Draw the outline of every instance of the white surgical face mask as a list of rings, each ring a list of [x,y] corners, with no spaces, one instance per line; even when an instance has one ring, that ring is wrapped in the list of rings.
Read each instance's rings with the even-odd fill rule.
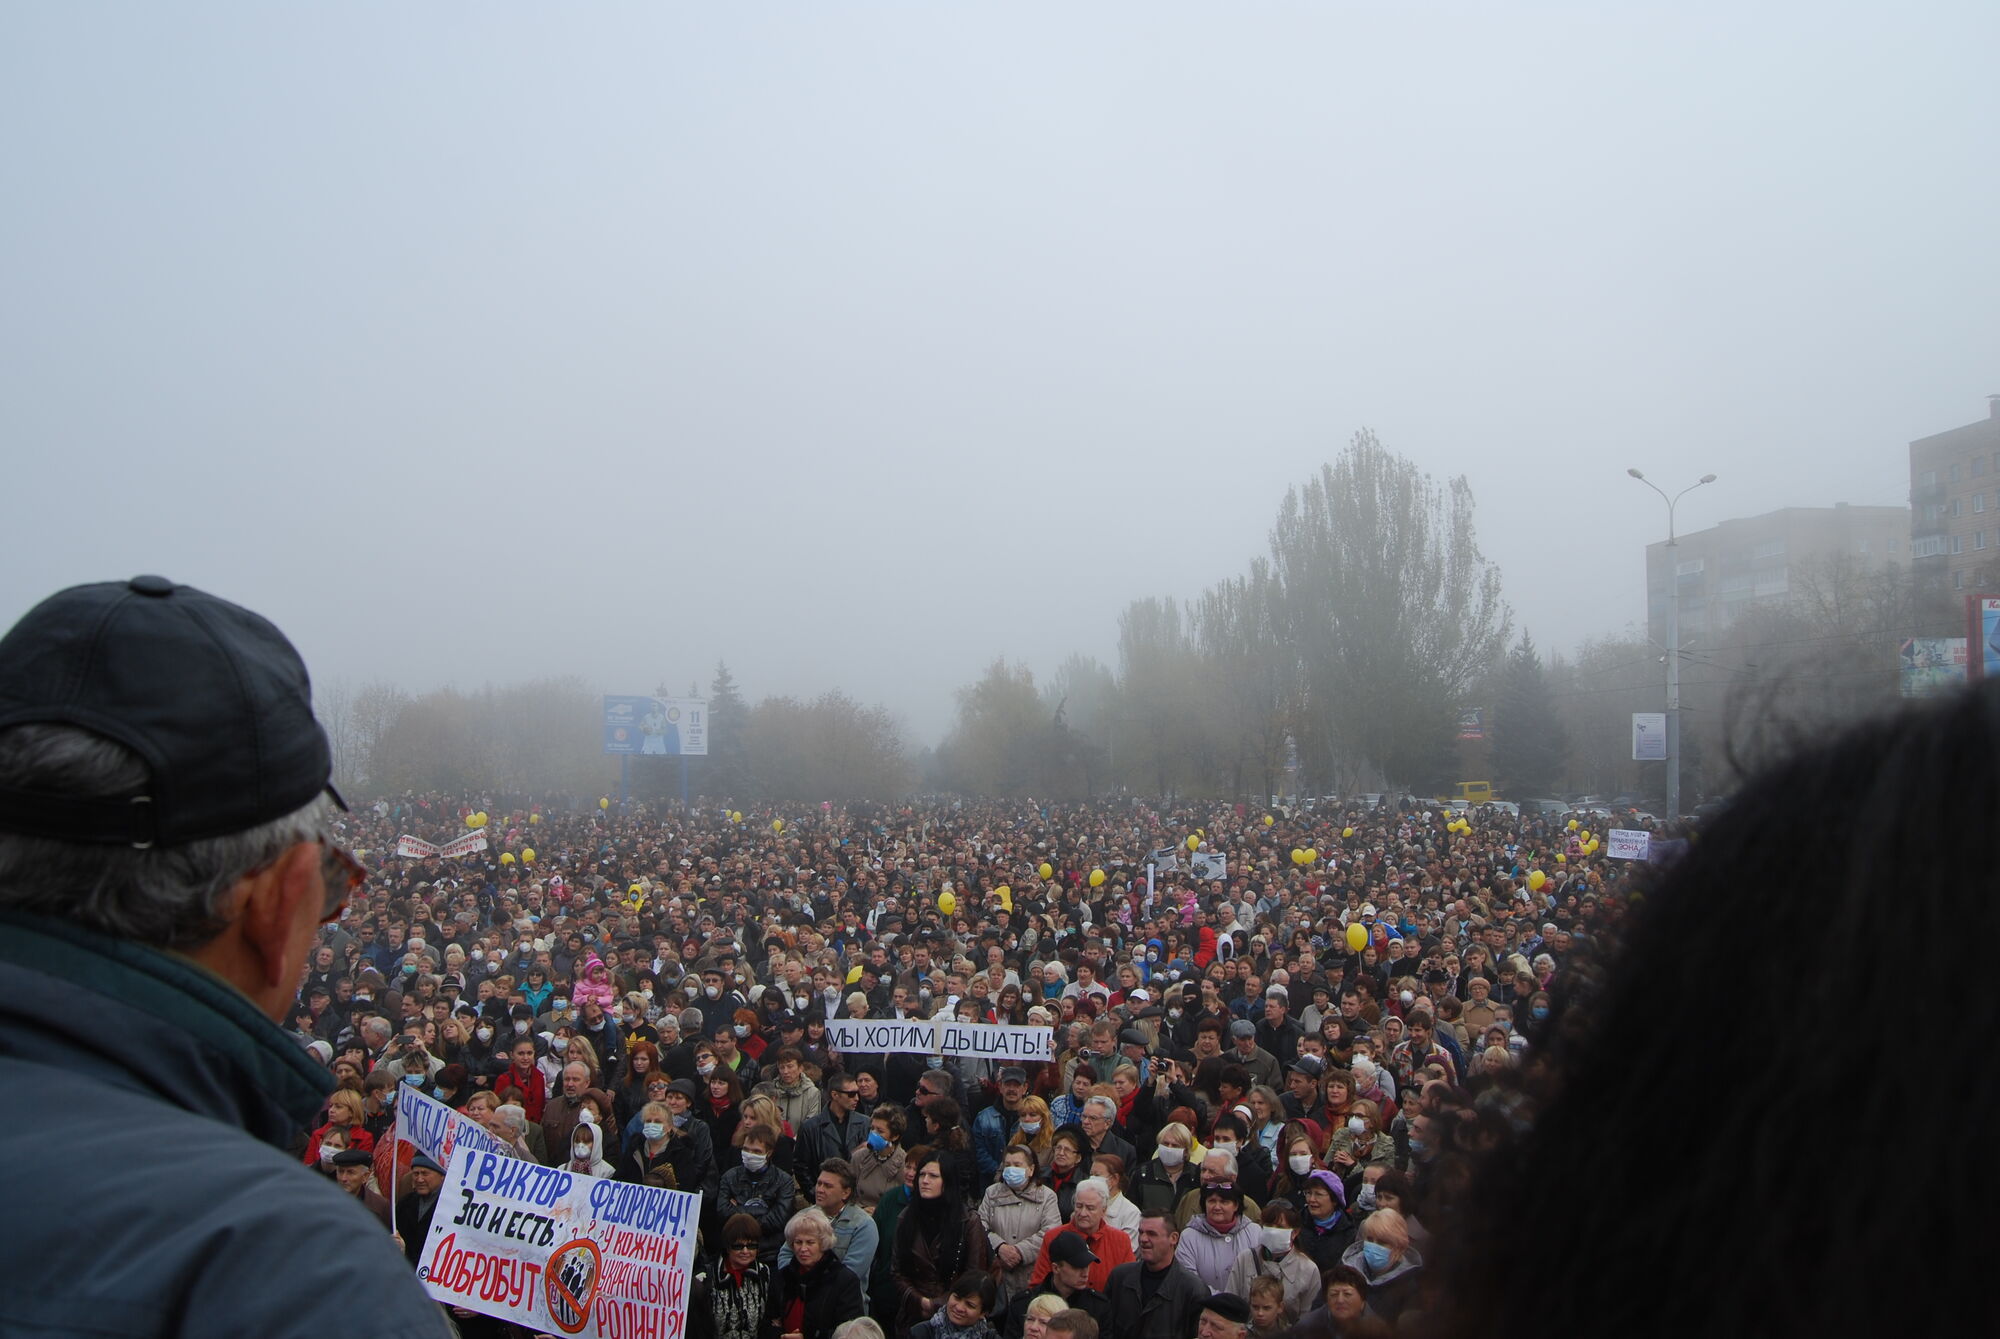
[[[530,1024],[524,1020],[516,1020],[513,1024],[513,1029],[516,1035],[525,1035],[529,1030]]]
[[[1347,1128],[1352,1135],[1357,1138],[1365,1137],[1369,1131],[1366,1119],[1357,1115],[1347,1120]]]
[[[1304,1176],[1312,1169],[1312,1157],[1308,1154],[1296,1154],[1288,1157],[1287,1164],[1293,1175]]]
[[[330,1162],[334,1156],[343,1151],[341,1147],[324,1143],[319,1147],[320,1162]]]
[[[1038,1134],[1043,1125],[1041,1121],[1021,1121],[1018,1126],[1021,1132],[1030,1136]]]
[[[476,1030],[476,1035],[479,1041],[484,1042],[489,1042],[493,1036],[493,1029],[489,1027],[481,1027]]]
[[[754,1173],[762,1171],[766,1167],[768,1160],[767,1154],[755,1153],[745,1151],[742,1155],[742,1164],[745,1169]]]
[[[1290,1229],[1277,1227],[1264,1227],[1262,1231],[1263,1244],[1266,1250],[1275,1255],[1282,1255],[1290,1250],[1292,1243],[1292,1233]]]
[[[1160,1145],[1157,1150],[1157,1155],[1162,1165],[1170,1169],[1180,1166],[1186,1158],[1186,1150],[1172,1146]]]

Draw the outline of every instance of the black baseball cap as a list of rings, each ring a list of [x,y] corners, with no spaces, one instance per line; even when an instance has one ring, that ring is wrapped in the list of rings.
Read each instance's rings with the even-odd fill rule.
[[[346,808],[330,784],[331,756],[327,736],[312,714],[309,675],[295,648],[272,623],[250,610],[160,576],[142,575],[128,581],[74,586],[41,601],[0,640],[0,725],[59,724],[83,728],[133,750],[146,764],[149,780],[132,794],[97,799],[0,787],[0,830],[84,843],[173,845],[241,832],[298,810],[323,791]]]
[[[1082,1267],[1098,1263],[1099,1259],[1082,1236],[1072,1231],[1060,1231],[1049,1241],[1050,1260],[1073,1267]]]

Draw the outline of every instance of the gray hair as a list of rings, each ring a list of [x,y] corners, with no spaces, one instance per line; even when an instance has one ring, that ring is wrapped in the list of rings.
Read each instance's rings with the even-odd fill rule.
[[[1233,1178],[1239,1169],[1235,1148],[1209,1147],[1204,1160],[1221,1158],[1227,1163],[1229,1173]]]
[[[1073,1193],[1073,1197],[1087,1191],[1094,1191],[1102,1200],[1105,1206],[1109,1206],[1112,1196],[1108,1181],[1104,1177],[1090,1176],[1078,1182]]]
[[[162,847],[80,843],[14,833],[0,833],[0,907],[63,919],[108,936],[160,948],[184,949],[206,944],[226,928],[225,899],[239,881],[299,843],[319,841],[335,811],[331,798],[323,791],[295,812],[236,834]],[[82,798],[114,798],[144,791],[151,783],[149,768],[136,752],[102,736],[67,725],[29,724],[0,731],[0,786]]]
[[[527,1115],[524,1108],[509,1104],[504,1104],[496,1108],[499,1119],[518,1135],[524,1134],[527,1123]]]
[[[835,1233],[831,1221],[823,1211],[814,1205],[793,1215],[784,1228],[784,1240],[787,1245],[794,1244],[801,1235],[810,1232],[819,1240],[823,1250],[831,1251],[835,1244]]]
[[[1117,1104],[1113,1099],[1100,1095],[1095,1095],[1085,1100],[1082,1106],[1086,1110],[1096,1108],[1106,1119],[1115,1120],[1117,1113]]]
[[[887,1339],[880,1325],[871,1318],[863,1316],[841,1324],[833,1330],[830,1339]]]

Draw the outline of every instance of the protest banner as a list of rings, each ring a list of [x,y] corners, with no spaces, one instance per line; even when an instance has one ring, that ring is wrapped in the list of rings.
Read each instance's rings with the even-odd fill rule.
[[[457,838],[439,849],[439,854],[445,857],[452,858],[470,854],[488,849],[488,842],[484,831],[473,831]]]
[[[464,1146],[508,1156],[513,1152],[479,1123],[405,1083],[398,1097],[394,1131],[396,1139],[408,1143],[443,1166],[449,1165],[459,1147]]]
[[[403,835],[398,838],[396,846],[396,854],[403,857],[426,858],[440,855],[440,849],[437,845],[410,835]]]
[[[841,1052],[917,1054],[1028,1061],[1053,1059],[1053,1028],[1046,1027],[969,1023],[941,1020],[838,1019],[827,1022],[828,1044]]]
[[[1647,831],[1611,829],[1607,832],[1606,855],[1611,859],[1649,860],[1651,837]]]
[[[449,1167],[419,1263],[418,1276],[433,1299],[542,1331],[607,1339],[683,1339],[685,1327],[701,1195],[588,1176],[502,1156],[461,1143]]]
[[[1225,881],[1227,877],[1227,857],[1221,853],[1197,852],[1190,856],[1191,871],[1196,878],[1206,881]]]

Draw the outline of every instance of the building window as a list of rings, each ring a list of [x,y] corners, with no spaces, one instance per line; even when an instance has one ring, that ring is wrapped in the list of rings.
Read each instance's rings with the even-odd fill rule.
[[[1926,470],[1919,475],[1919,487],[1934,487],[1938,482],[1936,470]]]
[[[1965,575],[1963,571],[1954,571],[1952,575],[1953,577],[1953,588],[1961,591],[1964,587],[1964,581]]]
[[[1754,548],[1751,555],[1753,561],[1783,556],[1786,547],[1783,539],[1763,542]]]
[[[1704,570],[1705,559],[1694,559],[1677,563],[1675,570],[1675,576],[1682,577],[1701,574]]]
[[[1868,538],[1863,538],[1859,543],[1859,553],[1864,556],[1872,554],[1872,543]]]
[[[1940,534],[1913,540],[1911,552],[1912,558],[1921,558],[1941,555],[1946,551],[1946,538]]]
[[[1955,484],[1960,481],[1961,473],[1960,465],[1956,463],[1949,465],[1947,479],[1949,483]]]
[[[1974,494],[1973,501],[1973,509],[1974,513],[1983,513],[1986,508],[1986,498],[1984,493]]]
[[[1897,538],[1891,538],[1887,540],[1886,549],[1887,554],[1894,555],[1899,552],[1900,542]]]
[[[1983,476],[1986,471],[1987,462],[1984,456],[1972,458],[1970,470],[1971,476],[1975,478]]]
[[[1942,518],[1945,509],[1943,504],[1932,503],[1925,506],[1923,510],[1923,517],[1926,522],[1934,522]]]
[[[1981,530],[1974,533],[1973,540],[1973,547],[1975,551],[1983,551],[1987,546],[1987,536],[1985,531]]]
[[[1964,537],[1961,535],[1955,535],[1950,537],[1950,545],[1949,552],[1954,555],[1962,554],[1964,551]]]
[[[1963,498],[1953,498],[1950,503],[1950,515],[1955,518],[1963,515]]]

